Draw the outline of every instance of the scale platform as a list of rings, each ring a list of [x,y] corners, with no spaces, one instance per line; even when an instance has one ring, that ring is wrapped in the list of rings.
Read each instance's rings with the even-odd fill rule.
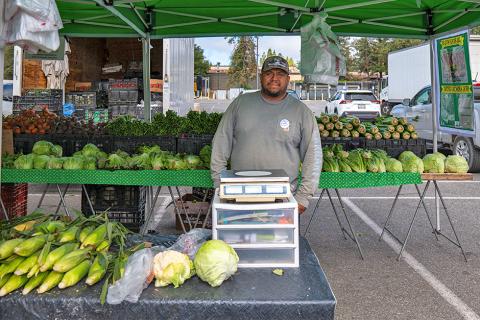
[[[219,195],[221,200],[234,200],[237,202],[274,202],[278,199],[287,199],[291,196],[289,178],[285,171],[276,169],[277,170],[224,170],[220,176],[220,190]]]

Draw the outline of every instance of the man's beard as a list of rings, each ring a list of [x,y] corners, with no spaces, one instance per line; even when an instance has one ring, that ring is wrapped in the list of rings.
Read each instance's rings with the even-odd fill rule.
[[[287,90],[280,90],[276,92],[273,92],[265,88],[262,88],[262,93],[263,93],[268,96],[273,97],[279,97],[285,95],[286,91]]]

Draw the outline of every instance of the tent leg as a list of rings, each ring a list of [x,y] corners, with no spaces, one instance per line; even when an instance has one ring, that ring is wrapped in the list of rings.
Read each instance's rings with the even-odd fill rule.
[[[1,84],[0,89],[0,116],[4,115],[3,114],[3,90],[4,68],[4,47],[0,45],[0,80]],[[1,117],[0,120],[0,128],[3,128],[3,117]],[[0,164],[2,160],[2,156],[1,143],[0,144]],[[0,16],[3,11],[3,5],[1,5],[0,8]],[[2,141],[2,130],[0,130],[0,142]],[[0,24],[3,24],[3,17],[0,17]],[[0,25],[0,33],[3,29]],[[0,187],[1,185],[1,179],[0,181]],[[0,170],[0,174],[1,176],[1,172]]]
[[[436,90],[435,85],[436,81],[435,72],[435,56],[434,52],[435,48],[435,39],[431,38],[430,41],[430,61],[431,83],[431,93],[432,109],[432,113],[433,143],[433,152],[438,152],[438,137],[437,116],[438,118],[437,111]]]
[[[146,38],[142,39],[143,55],[143,84],[144,100],[144,119],[147,123],[151,121],[151,104],[150,81],[150,33],[146,33]]]

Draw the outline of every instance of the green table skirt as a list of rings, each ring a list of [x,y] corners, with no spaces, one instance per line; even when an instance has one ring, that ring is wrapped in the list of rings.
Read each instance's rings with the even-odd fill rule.
[[[185,170],[175,171],[143,170],[118,170],[114,171],[102,170],[34,170],[2,169],[1,174],[1,179],[2,183],[78,184],[98,184],[121,185],[166,186],[186,186],[208,188],[214,187],[208,170]],[[418,184],[423,183],[419,173],[339,173],[323,172],[320,177],[319,188],[339,189],[346,188],[362,188],[392,186],[407,184]]]

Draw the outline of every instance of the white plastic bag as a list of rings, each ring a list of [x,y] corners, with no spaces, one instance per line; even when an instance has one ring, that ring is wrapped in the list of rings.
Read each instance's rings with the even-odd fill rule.
[[[334,85],[338,85],[338,77],[346,74],[346,66],[345,59],[341,53],[338,39],[326,22],[327,15],[324,12],[315,16],[311,22],[301,28],[301,59],[300,70],[306,81],[313,83],[320,83]]]
[[[180,252],[188,255],[190,259],[194,259],[196,253],[200,247],[207,239],[211,238],[212,234],[211,230],[199,228],[195,228],[185,234],[180,235],[176,242],[168,249]]]
[[[128,258],[123,278],[122,278],[109,287],[106,301],[110,304],[119,304],[125,300],[129,302],[136,303],[144,289],[149,285],[149,278],[152,272],[153,259],[154,255],[151,248],[147,248],[138,251]]]

